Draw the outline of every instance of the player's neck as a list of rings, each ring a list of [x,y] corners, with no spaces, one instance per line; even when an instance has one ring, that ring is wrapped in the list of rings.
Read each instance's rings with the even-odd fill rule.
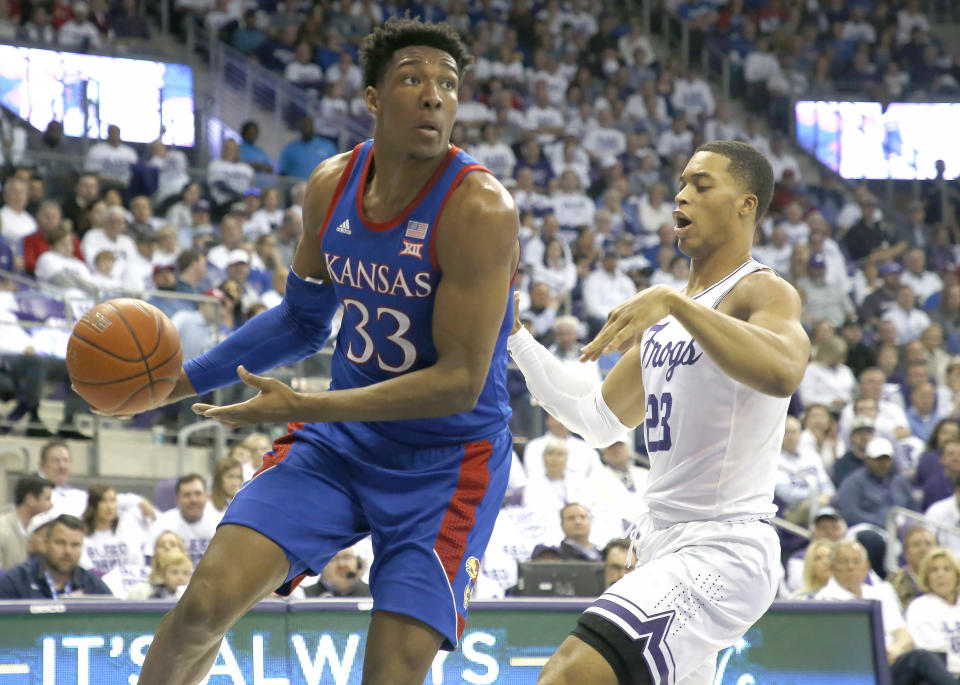
[[[363,201],[365,214],[375,221],[386,221],[402,210],[412,201],[444,161],[447,151],[437,157],[422,160],[413,159],[401,152],[395,152],[382,146],[375,146],[373,152],[374,157],[366,184]]]
[[[685,291],[687,295],[693,295],[702,291],[720,281],[734,271],[751,257],[750,248],[741,246],[731,243],[704,257],[699,259],[695,257],[691,259],[688,283]]]

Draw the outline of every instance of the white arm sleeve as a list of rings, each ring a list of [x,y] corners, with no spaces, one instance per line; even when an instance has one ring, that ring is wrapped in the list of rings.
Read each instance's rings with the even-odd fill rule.
[[[522,329],[508,338],[508,349],[524,376],[530,393],[536,398],[546,411],[573,432],[579,434],[591,447],[598,448],[607,446],[618,440],[622,440],[630,429],[623,424],[607,405],[602,396],[600,382],[568,372],[560,361],[534,339],[526,329]]]

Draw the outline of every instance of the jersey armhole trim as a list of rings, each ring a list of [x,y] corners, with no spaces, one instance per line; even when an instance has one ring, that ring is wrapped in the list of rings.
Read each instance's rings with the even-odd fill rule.
[[[435,237],[440,225],[443,210],[447,202],[464,177],[471,171],[483,171],[493,176],[493,174],[485,167],[478,163],[466,165],[458,171],[457,175],[455,176],[438,208],[435,221],[428,240],[428,257],[431,264],[438,273],[442,273],[436,257],[435,241]]]
[[[348,163],[341,174],[319,231],[318,239],[321,244],[324,237],[327,226],[339,202],[344,189],[348,182],[361,149],[365,143],[360,143],[353,149]]]
[[[759,265],[758,267],[742,275],[727,291],[723,293],[711,308],[716,309],[730,292],[739,284],[742,279],[760,271],[770,271],[771,273],[775,273],[771,268],[762,265]]]

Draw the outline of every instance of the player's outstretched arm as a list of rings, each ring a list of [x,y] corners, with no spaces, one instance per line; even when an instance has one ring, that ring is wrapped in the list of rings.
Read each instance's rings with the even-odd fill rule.
[[[515,362],[523,374],[529,391],[547,412],[594,447],[606,447],[622,437],[623,433],[642,422],[644,409],[644,394],[638,356],[629,352],[620,360],[602,384],[588,375],[570,374],[560,361],[521,326],[519,319],[518,297],[514,294],[514,324],[508,347]]]
[[[319,233],[341,174],[351,155],[346,153],[327,160],[316,169],[308,182],[303,211],[304,233],[295,252],[292,271],[288,277],[286,294],[281,304],[256,316],[207,353],[186,362],[176,385],[165,403],[171,403],[246,379],[238,376],[237,367],[242,366],[255,373],[296,362],[316,352],[326,341],[330,333],[330,320],[338,305],[327,272],[319,242]]]
[[[596,359],[603,353],[622,348],[654,323],[671,314],[680,322],[712,360],[729,376],[757,390],[774,396],[787,397],[796,390],[803,376],[809,356],[809,340],[800,323],[801,302],[793,287],[769,271],[758,271],[742,279],[726,297],[722,305],[730,314],[705,306],[667,286],[656,286],[643,291],[613,310],[600,333],[582,351],[582,359]]]
[[[509,298],[510,286],[519,258],[517,210],[510,195],[493,178],[483,173],[468,174],[449,200],[436,230],[435,249],[442,275],[434,297],[433,340],[438,356],[436,364],[364,387],[315,393],[296,393],[283,384],[258,377],[244,377],[244,381],[262,391],[258,396],[246,402],[225,407],[194,406],[197,412],[230,424],[275,421],[380,421],[438,417],[472,410],[485,382]]]

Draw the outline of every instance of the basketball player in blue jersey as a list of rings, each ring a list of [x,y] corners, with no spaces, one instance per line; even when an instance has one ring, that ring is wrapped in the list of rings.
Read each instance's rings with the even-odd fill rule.
[[[718,652],[734,644],[768,608],[776,593],[780,553],[777,535],[767,520],[777,512],[773,502],[776,469],[789,398],[803,377],[810,344],[800,324],[801,299],[790,285],[750,257],[754,231],[772,195],[773,175],[769,162],[749,144],[722,140],[698,147],[681,176],[674,215],[679,249],[691,257],[690,279],[683,293],[663,285],[646,289],[613,310],[597,337],[582,350],[584,361],[618,349],[624,354],[600,385],[572,376],[516,322],[508,345],[532,392],[549,412],[597,448],[611,443],[631,427],[642,427],[651,463],[645,496],[650,510],[632,529],[637,565],[590,606],[540,674],[542,685],[708,685],[713,682]]]
[[[506,488],[512,451],[506,378],[506,341],[513,323],[511,291],[519,257],[517,211],[510,195],[484,168],[448,142],[456,115],[459,79],[470,58],[453,28],[406,19],[389,21],[366,38],[361,51],[367,106],[375,118],[374,139],[321,164],[310,177],[304,207],[304,234],[296,251],[283,303],[253,319],[212,351],[186,363],[173,401],[240,380],[260,391],[254,399],[232,406],[193,405],[196,412],[232,424],[290,422],[290,434],[276,442],[261,471],[237,493],[178,605],[163,619],[143,665],[139,685],[198,683],[213,665],[224,632],[255,603],[274,592],[287,593],[305,574],[317,574],[336,552],[371,534],[375,556],[370,575],[373,608],[363,669],[363,684],[422,684],[438,649],[454,650],[462,633],[481,560]],[[344,312],[333,361],[331,390],[319,394],[298,393],[280,382],[253,374],[312,355],[328,339],[331,317],[341,304]]]

